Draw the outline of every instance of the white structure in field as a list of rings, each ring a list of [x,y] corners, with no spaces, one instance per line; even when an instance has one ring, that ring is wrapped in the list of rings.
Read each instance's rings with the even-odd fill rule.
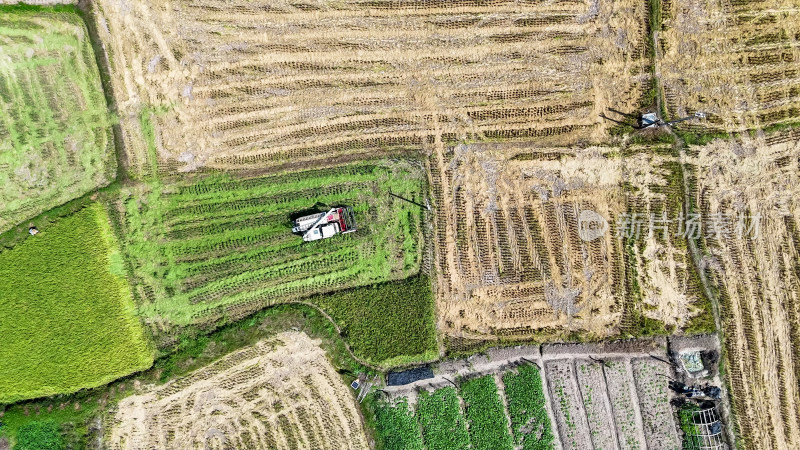
[[[327,213],[318,213],[298,218],[292,230],[295,233],[302,233],[304,241],[313,241],[328,238],[338,234],[346,234],[357,230],[354,213],[351,207],[339,207],[330,209]]]

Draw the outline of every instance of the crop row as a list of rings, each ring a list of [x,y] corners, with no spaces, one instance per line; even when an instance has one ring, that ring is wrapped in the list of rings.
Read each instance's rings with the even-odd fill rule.
[[[638,98],[644,51],[645,29],[627,24],[644,20],[645,7],[632,1],[625,8],[595,7],[579,2],[459,2],[457,10],[447,10],[442,2],[346,1],[305,5],[261,0],[246,2],[194,1],[179,8],[159,8],[156,0],[143,0],[123,14],[111,0],[100,0],[94,7],[103,43],[114,50],[111,72],[122,74],[132,64],[152,76],[134,80],[130,88],[144,98],[170,98],[181,95],[187,100],[158,116],[146,127],[131,121],[120,124],[136,171],[146,171],[147,161],[158,157],[138,143],[136,135],[160,136],[162,142],[171,143],[170,154],[179,155],[189,150],[206,168],[242,170],[319,163],[338,157],[377,156],[397,151],[418,153],[426,143],[454,141],[465,133],[504,139],[538,137],[575,140],[600,127],[591,112],[597,103],[595,73],[615,74],[621,84],[614,92],[629,104]],[[597,38],[597,23],[611,23],[619,38],[613,44]],[[181,94],[169,91],[155,79],[174,77],[184,87]],[[162,157],[158,165],[168,171],[178,170],[188,162]],[[188,79],[183,68],[190,60],[206,69]],[[138,61],[136,49],[147,49],[154,59]],[[258,17],[259,33],[251,35],[253,17]],[[617,69],[621,64],[630,68],[621,79]],[[122,77],[112,77],[119,88]],[[179,33],[172,24],[183,23]]]
[[[780,133],[768,134],[753,154],[738,155],[739,141],[718,145],[696,146],[693,161],[697,168],[697,186],[694,192],[696,202],[704,217],[715,215],[743,214],[749,216],[760,215],[760,233],[730,233],[711,236],[707,234],[701,242],[720,264],[706,271],[718,291],[722,325],[726,332],[725,346],[730,368],[728,375],[736,424],[745,446],[751,448],[774,448],[784,445],[792,449],[800,445],[800,423],[798,419],[797,382],[800,377],[800,361],[798,324],[800,313],[796,293],[800,285],[800,272],[795,262],[800,254],[800,236],[797,225],[797,189],[798,183],[797,130],[790,130]],[[765,180],[775,177],[785,179],[786,183],[776,191],[773,185]],[[745,168],[757,163],[763,169],[758,177]],[[724,172],[719,172],[720,158],[727,166]],[[775,375],[767,378],[760,376],[764,371]],[[775,214],[778,209],[789,212]],[[777,201],[776,194],[785,199]]]
[[[492,159],[460,147],[432,162],[433,191],[437,204],[448,206],[437,218],[437,241],[440,246],[439,261],[443,289],[454,289],[458,286],[478,286],[461,292],[470,303],[440,309],[456,313],[443,322],[454,334],[468,329],[477,334],[528,337],[540,330],[562,328],[570,316],[604,321],[609,334],[650,335],[679,330],[693,333],[713,331],[711,303],[707,300],[693,266],[684,234],[689,226],[684,210],[684,173],[670,146],[647,148],[632,146],[619,150],[601,147],[595,161],[598,167],[607,165],[611,175],[603,185],[589,189],[575,181],[575,187],[555,182],[553,177],[574,177],[568,168],[577,163],[586,169],[586,182],[600,174],[589,174],[593,166],[571,151],[555,151],[534,157],[513,158],[509,168],[499,170]],[[596,239],[581,239],[582,214],[593,211],[606,219],[608,227]],[[483,167],[487,175],[475,181],[470,174],[475,166]],[[677,307],[662,294],[675,291],[682,298]],[[521,150],[516,144],[497,145],[499,150],[513,152]],[[445,164],[444,171],[433,166]]]
[[[561,444],[565,448],[577,449],[616,448],[646,448],[674,450],[680,448],[675,415],[670,402],[670,393],[667,386],[670,368],[667,364],[647,357],[591,359],[559,359],[545,362],[549,391]]]
[[[681,125],[688,129],[729,131],[770,127],[777,124],[796,121],[800,107],[800,81],[797,69],[797,53],[792,47],[800,32],[797,9],[792,4],[739,1],[711,4],[696,0],[675,0],[662,3],[663,28],[659,34],[661,65],[667,69],[662,74],[667,111],[674,117],[699,109],[707,112],[707,120],[703,124]],[[697,64],[697,60],[713,60],[718,62],[713,67]],[[701,43],[708,44],[691,52],[677,51]],[[726,86],[726,95],[720,95],[716,90],[722,81]],[[745,101],[752,106],[745,109],[738,107]],[[708,83],[708,77],[713,73],[715,81]]]
[[[147,396],[130,396],[121,400],[108,429],[105,443],[109,449],[140,448],[340,448],[368,448],[355,403],[322,349],[308,335],[297,332],[287,332],[230,353],[199,369],[155,389]],[[286,367],[303,367],[303,371],[280,371]],[[209,407],[194,407],[204,403]]]

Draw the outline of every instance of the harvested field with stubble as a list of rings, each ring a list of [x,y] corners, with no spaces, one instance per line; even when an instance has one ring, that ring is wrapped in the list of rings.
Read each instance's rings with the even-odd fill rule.
[[[680,116],[700,110],[709,114],[706,128],[729,131],[763,128],[787,122],[797,122],[800,112],[800,47],[797,42],[800,35],[800,2],[795,0],[733,1],[711,0],[667,0],[662,2],[663,26],[659,33],[659,55],[657,66],[663,86],[667,110],[672,116]]]
[[[277,168],[289,163],[315,164],[337,157],[375,156],[388,150],[417,152],[425,146],[456,139],[544,138],[571,142],[602,139],[609,124],[598,117],[609,106],[628,111],[636,108],[650,83],[646,52],[646,6],[643,2],[521,1],[322,1],[308,2],[231,0],[196,0],[176,3],[163,0],[128,2],[101,0],[93,4],[98,31],[109,53],[129,171],[135,175],[211,168],[226,169]]]
[[[651,237],[647,232],[649,216],[677,218],[683,207],[683,180],[678,159],[669,147],[635,147],[544,148],[515,144],[477,144],[456,146],[446,156],[443,172],[432,169],[433,190],[437,208],[437,261],[440,278],[438,305],[440,329],[450,336],[473,339],[555,337],[578,331],[597,338],[620,334],[664,333],[668,330],[697,332],[697,323],[710,324],[710,314],[695,277],[685,238],[680,236],[677,221],[665,223],[665,229],[656,229]],[[594,211],[611,223],[598,239],[584,241],[579,234],[579,219],[583,210]],[[617,227],[626,228],[624,215],[637,214],[641,236],[617,237]]]
[[[146,387],[144,393],[125,398],[118,405],[107,437],[111,449],[188,448],[260,448],[281,449],[304,448],[337,449],[369,449],[354,398],[317,343],[301,332],[284,332],[271,339],[263,341],[230,354],[204,368],[159,387]]]
[[[737,426],[747,449],[790,449],[800,447],[800,316],[800,203],[800,132],[794,131],[754,138],[744,137],[738,140],[714,142],[702,147],[691,147],[687,162],[696,168],[696,185],[693,192],[705,225],[706,270],[718,291],[729,368],[728,375]],[[752,226],[755,221],[748,219],[739,226],[738,215],[760,216],[758,233]],[[715,229],[712,220],[727,221],[727,231]],[[743,231],[740,236],[736,229],[741,226]]]
[[[62,6],[48,8],[0,5],[0,233],[45,211],[111,182],[116,176],[116,162],[111,125],[98,70],[86,27],[73,6]]]

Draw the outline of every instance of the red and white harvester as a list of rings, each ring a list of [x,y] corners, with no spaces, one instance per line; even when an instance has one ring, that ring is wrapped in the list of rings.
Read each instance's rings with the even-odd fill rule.
[[[338,234],[344,234],[353,232],[357,230],[354,213],[351,207],[335,207],[324,213],[318,213],[301,217],[296,220],[292,232],[301,234],[305,242],[329,238]]]

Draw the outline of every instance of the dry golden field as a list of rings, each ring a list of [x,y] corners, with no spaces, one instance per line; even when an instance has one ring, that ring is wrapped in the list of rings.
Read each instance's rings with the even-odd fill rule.
[[[727,0],[664,0],[662,9],[663,27],[659,34],[659,57],[657,61],[657,71],[663,86],[667,109],[674,117],[700,110],[708,113],[707,127],[730,131],[760,128],[784,122],[796,122],[800,111],[800,0],[767,0],[761,1]]]
[[[668,148],[626,149],[608,147],[568,148],[541,148],[515,144],[478,144],[457,146],[445,156],[444,171],[432,168],[433,188],[437,205],[437,268],[441,279],[438,294],[439,327],[445,334],[466,338],[529,338],[536,334],[586,332],[597,338],[630,332],[635,334],[645,317],[681,331],[698,312],[699,288],[691,278],[692,267],[684,239],[676,237],[678,223],[669,223],[667,239],[658,228],[651,237],[647,232],[650,215],[676,217],[683,206],[683,187],[678,161]],[[607,231],[599,238],[585,242],[579,235],[579,218],[584,210],[594,211],[611,223]],[[616,228],[625,229],[624,215],[634,213],[645,216],[641,238],[618,238]]]
[[[469,340],[592,337],[707,330],[709,307],[677,223],[641,238],[617,237],[623,215],[674,219],[687,210],[703,214],[705,227],[715,214],[737,212],[763,215],[760,236],[705,236],[702,265],[718,292],[736,424],[747,448],[800,448],[800,297],[800,249],[797,133],[749,137],[690,148],[684,161],[667,145],[639,147],[608,140],[609,123],[598,116],[609,108],[630,112],[640,108],[651,82],[647,44],[648,3],[631,1],[375,0],[184,0],[98,0],[92,3],[94,21],[111,63],[111,84],[118,109],[126,170],[135,177],[208,170],[255,172],[329,166],[406,152],[426,155],[434,214],[436,297],[439,329],[446,338]],[[668,115],[673,117],[703,110],[708,121],[681,125],[687,129],[732,132],[784,125],[800,116],[798,0],[733,1],[664,0],[661,4],[662,26],[656,31],[655,67]],[[612,223],[599,238],[587,241],[578,234],[583,210],[593,211]],[[152,393],[122,405],[119,416],[170,407]],[[113,435],[120,446],[143,432],[122,426]],[[187,399],[181,397],[176,411],[189,411]],[[245,439],[245,433],[224,434],[226,440]],[[259,430],[260,422],[250,417],[247,430]],[[151,412],[149,426],[166,427]],[[210,433],[209,440],[222,443],[222,434]],[[684,206],[686,187],[694,203]],[[152,436],[179,436],[155,431]]]
[[[262,448],[279,449],[302,448],[339,449],[364,449],[368,447],[354,398],[316,342],[301,332],[284,332],[273,338],[242,349],[186,376],[122,400],[118,405],[109,434],[110,449],[189,448]]]
[[[533,138],[554,137],[567,142],[601,140],[609,124],[598,117],[609,106],[628,111],[636,108],[650,78],[646,60],[646,10],[643,2],[525,1],[303,1],[199,0],[180,2],[153,0],[126,2],[99,0],[93,6],[98,30],[110,60],[129,172],[144,175],[156,169],[155,156],[160,172],[189,171],[199,168],[260,169],[296,164],[324,163],[332,158],[359,158],[384,152],[417,151],[432,144],[457,139]]]
[[[745,138],[735,141],[717,141],[704,147],[693,147],[688,162],[697,167],[696,198],[706,225],[707,268],[719,291],[722,318],[729,368],[729,381],[739,429],[747,448],[770,449],[788,449],[800,447],[800,318],[800,201],[800,133],[796,131],[753,139]],[[719,214],[736,216],[740,213],[749,216],[760,215],[759,230],[755,232],[754,220],[745,220],[742,237],[737,230],[738,219],[731,220],[727,227],[715,227],[710,222]]]

